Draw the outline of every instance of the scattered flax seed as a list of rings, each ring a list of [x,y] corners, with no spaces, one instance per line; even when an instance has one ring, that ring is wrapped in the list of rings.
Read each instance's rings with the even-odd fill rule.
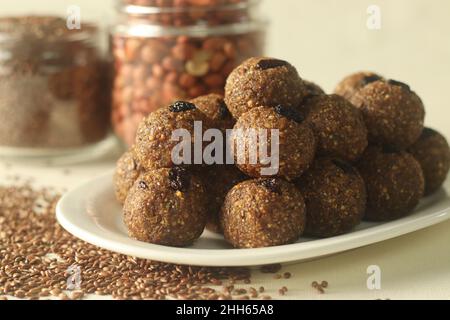
[[[260,270],[263,273],[272,273],[274,274],[280,271],[282,268],[281,264],[275,264],[271,265],[266,265],[261,267]]]
[[[259,289],[259,293],[264,293],[265,289],[262,285]]]
[[[232,285],[228,286],[224,286],[223,288],[223,291],[224,293],[229,295],[234,289],[234,286]]]
[[[292,274],[288,272],[285,272],[283,275],[284,278],[286,279],[290,279],[292,276]]]
[[[35,190],[28,186],[0,187],[0,278],[0,295],[34,299],[52,296],[62,299],[69,299],[68,295],[62,292],[67,290],[67,281],[70,275],[68,270],[79,267],[81,274],[80,290],[69,293],[71,299],[81,299],[87,294],[111,295],[116,300],[163,300],[170,299],[204,300],[208,299],[233,300],[230,292],[234,290],[233,284],[237,281],[251,280],[251,271],[247,268],[212,268],[174,265],[138,259],[101,249],[77,239],[60,227],[55,218],[55,206],[60,196],[54,191],[47,189]],[[223,294],[207,286],[219,286],[224,282],[232,287],[224,287]],[[239,297],[247,294],[245,290]]]
[[[285,287],[283,287],[278,291],[281,296],[287,295],[285,294],[288,292],[288,288],[284,286]]]
[[[324,281],[320,282],[322,283],[320,285],[317,281],[313,281],[315,282],[312,282],[311,286],[317,290],[319,294],[324,294],[325,292],[325,290],[324,289],[328,287],[328,282]]]
[[[249,289],[250,297],[252,298],[256,298],[258,297],[258,293],[256,289],[252,287]]]
[[[267,295],[265,295],[260,298],[263,300],[272,300],[272,297]]]
[[[282,275],[280,274],[276,274],[276,276],[275,274],[273,278],[277,280],[282,279]]]
[[[245,289],[237,289],[233,291],[233,295],[242,295],[247,294],[247,290]]]
[[[211,282],[211,284],[216,286],[220,286],[222,285],[222,281],[218,279],[212,279]]]

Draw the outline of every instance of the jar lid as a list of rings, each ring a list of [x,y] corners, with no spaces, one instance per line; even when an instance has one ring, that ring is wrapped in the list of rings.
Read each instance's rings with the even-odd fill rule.
[[[142,38],[146,38],[166,36],[170,37],[175,36],[187,35],[200,38],[208,36],[213,36],[234,35],[260,31],[265,28],[265,23],[262,21],[253,21],[249,22],[214,26],[214,27],[206,25],[201,25],[178,27],[171,27],[148,24],[143,24],[135,23],[137,24],[118,25],[113,27],[112,31],[115,35]]]
[[[188,35],[201,37],[211,35],[220,35],[246,33],[259,30],[264,26],[261,17],[253,14],[253,7],[259,4],[260,0],[208,0],[204,1],[180,0],[169,0],[165,1],[147,0],[118,0],[118,4],[117,8],[122,15],[122,23],[118,25],[114,28],[114,33],[130,36],[143,37]],[[157,3],[163,3],[163,5],[154,5]]]
[[[222,10],[226,11],[237,10],[244,10],[259,3],[261,0],[226,0],[194,1],[166,1],[161,5],[157,5],[162,1],[148,0],[117,0],[117,8],[120,12],[133,15],[171,14],[182,13],[188,13],[191,11],[211,11]]]
[[[82,65],[88,57],[95,56],[98,39],[97,35],[99,30],[94,24],[83,23],[80,29],[69,29],[64,18],[53,16],[21,16],[17,17],[6,17],[0,18],[0,63],[3,70],[22,70],[25,72],[36,72],[53,68],[61,68],[65,66],[78,65]]]

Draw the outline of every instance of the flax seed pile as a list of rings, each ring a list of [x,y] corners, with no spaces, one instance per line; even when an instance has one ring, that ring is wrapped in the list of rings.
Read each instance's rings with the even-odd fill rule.
[[[29,186],[18,187],[0,187],[0,297],[13,296],[19,298],[38,299],[52,296],[63,300],[72,299],[82,299],[86,294],[111,295],[115,299],[186,299],[190,300],[201,299],[219,300],[246,299],[270,299],[270,296],[262,295],[263,289],[235,289],[234,284],[240,282],[250,284],[251,271],[246,268],[212,268],[181,266],[136,259],[101,249],[77,239],[61,228],[55,218],[55,207],[60,195],[48,189],[36,190]],[[81,267],[81,282],[79,290],[67,291],[68,268]]]

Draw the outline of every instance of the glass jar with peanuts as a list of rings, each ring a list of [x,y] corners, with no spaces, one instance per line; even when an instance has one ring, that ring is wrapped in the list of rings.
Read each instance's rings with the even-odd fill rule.
[[[123,0],[117,5],[121,20],[111,31],[111,46],[115,64],[112,121],[116,134],[128,145],[133,144],[139,122],[148,114],[177,100],[188,100],[205,94],[214,93],[223,94],[226,79],[233,69],[248,57],[263,55],[265,33],[264,24],[257,14],[259,0]]]

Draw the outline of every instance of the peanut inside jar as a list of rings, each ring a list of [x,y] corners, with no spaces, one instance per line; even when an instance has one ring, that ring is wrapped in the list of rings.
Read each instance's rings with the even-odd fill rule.
[[[128,145],[133,144],[138,124],[144,116],[177,100],[187,100],[211,93],[223,94],[225,81],[233,69],[248,57],[263,55],[264,39],[264,28],[262,22],[253,15],[259,1],[235,0],[176,0],[172,1],[140,0],[124,0],[119,7],[123,21],[115,27],[112,33],[111,42],[115,63],[112,121],[117,135]]]

